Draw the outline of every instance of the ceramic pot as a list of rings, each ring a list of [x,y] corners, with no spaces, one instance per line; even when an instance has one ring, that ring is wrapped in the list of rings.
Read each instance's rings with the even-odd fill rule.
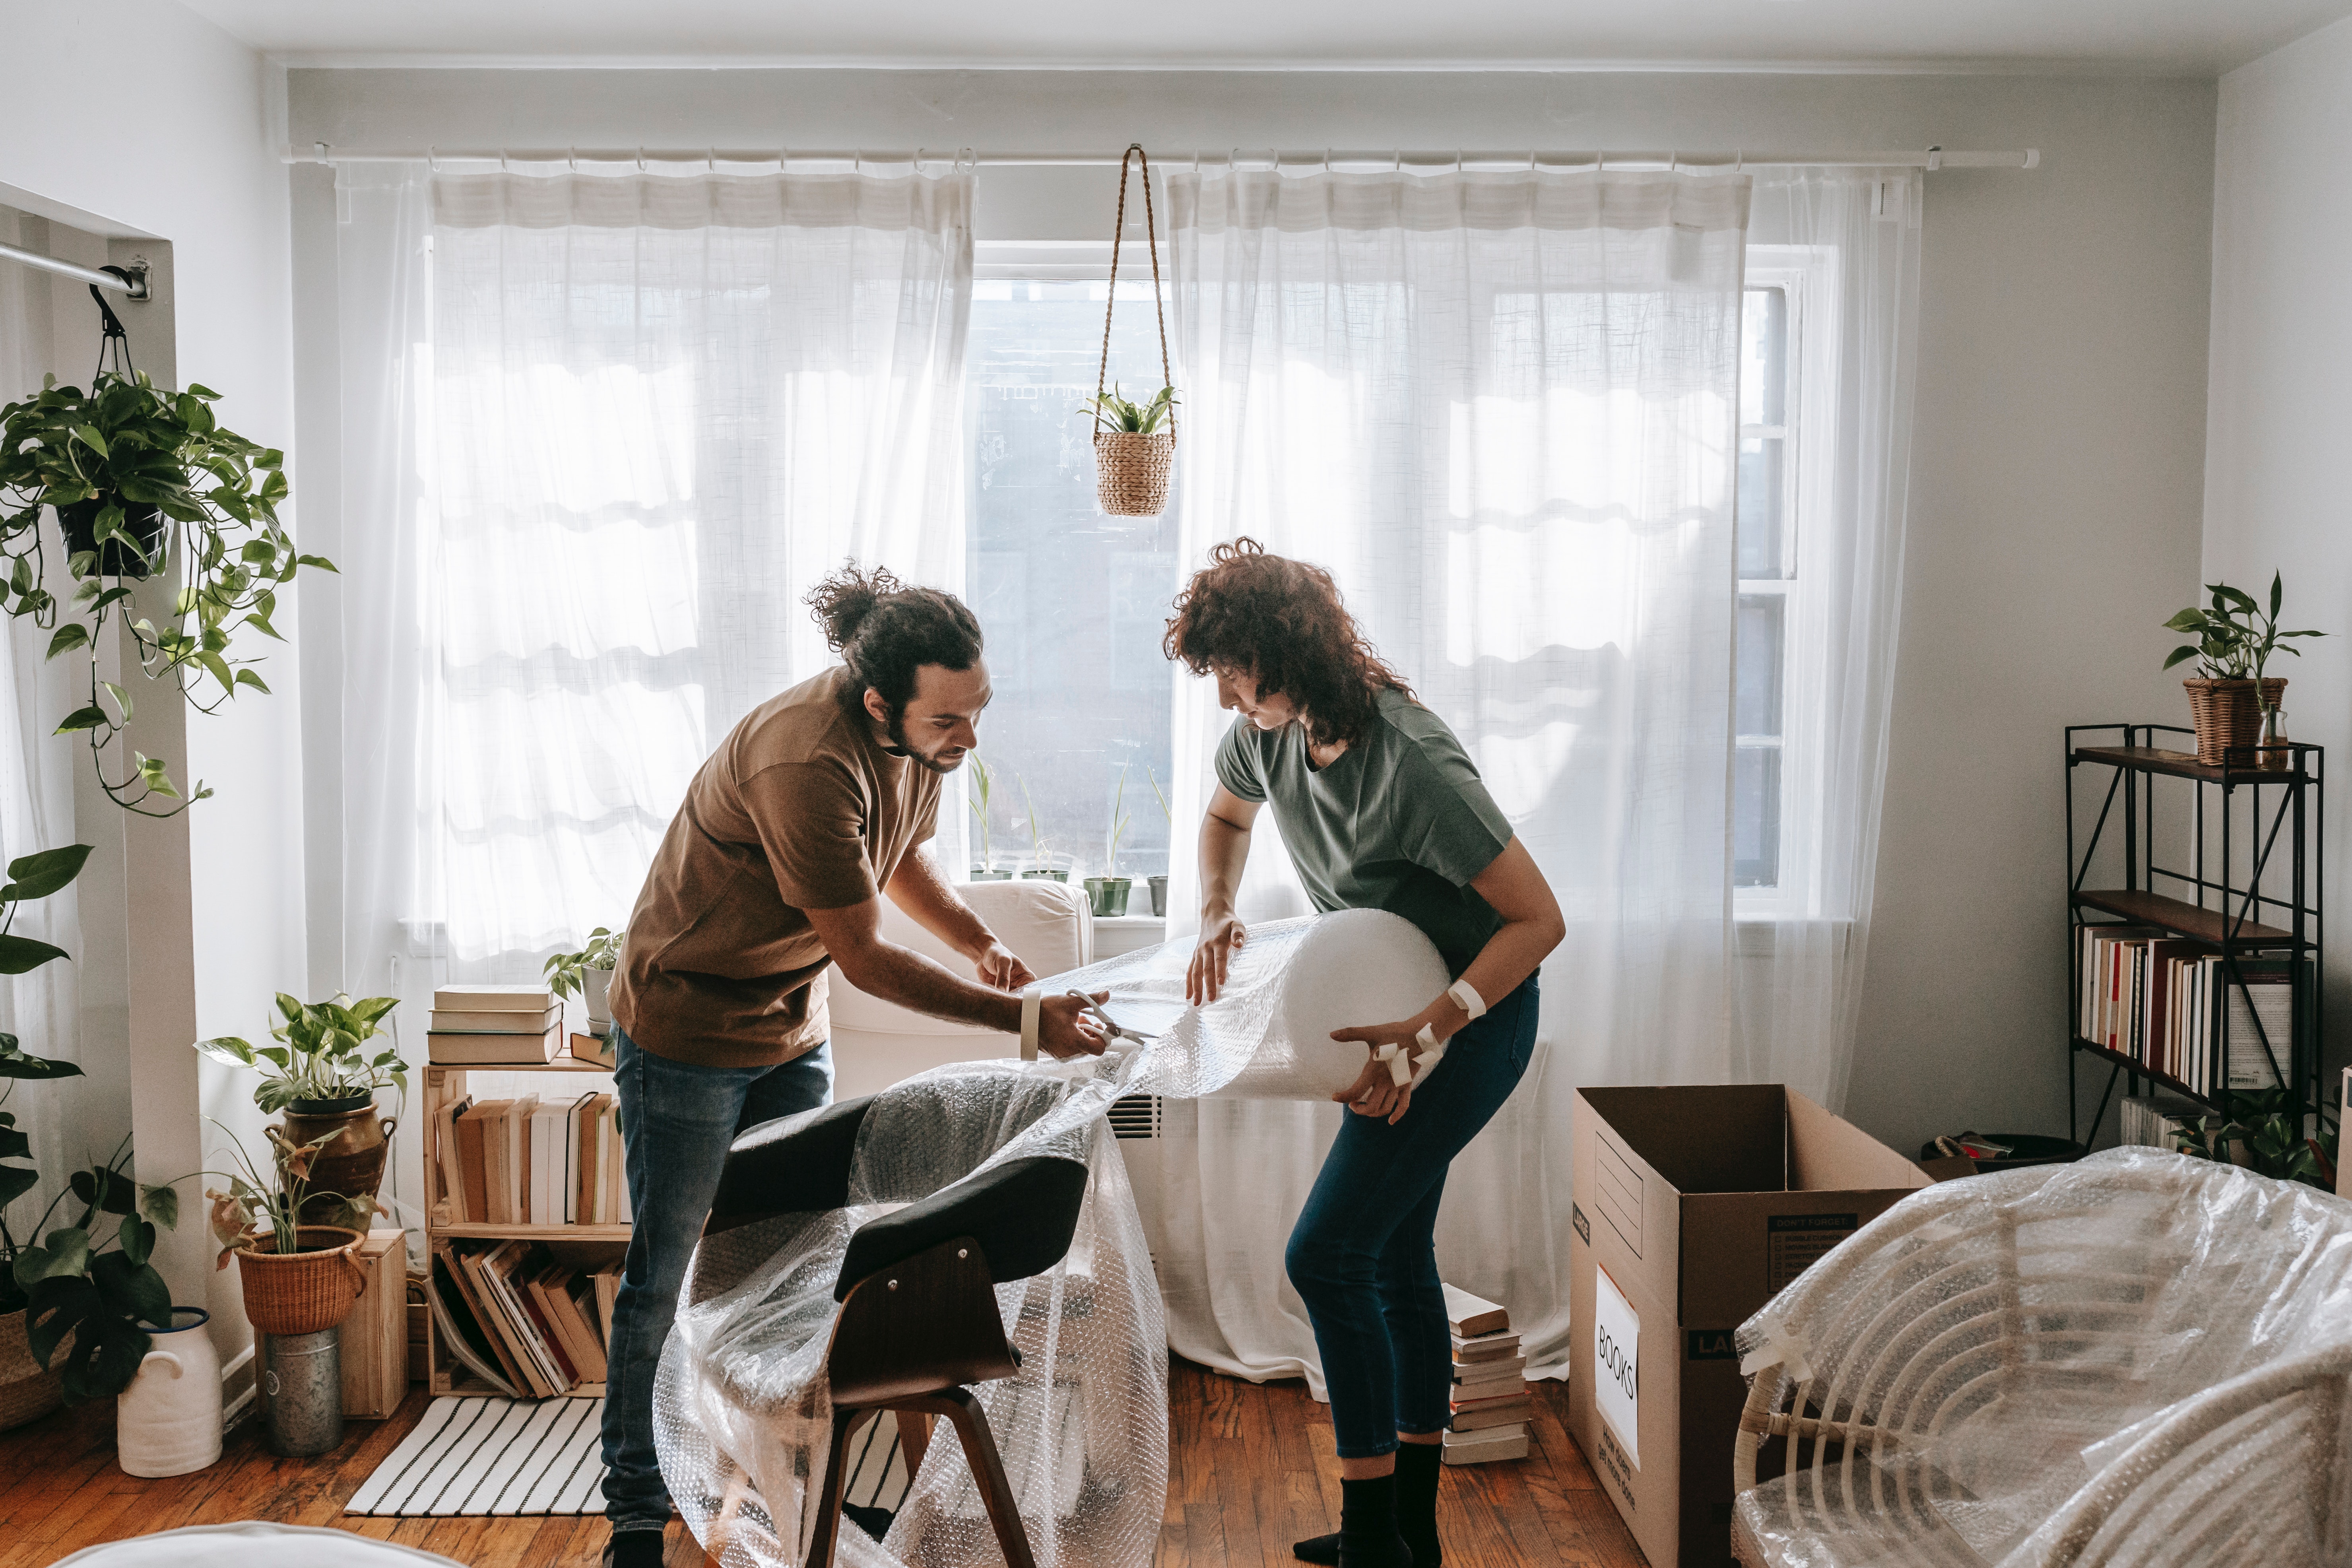
[[[27,1337],[28,1311],[21,1310],[0,1316],[0,1431],[20,1426],[53,1412],[62,1405],[61,1372],[43,1370],[29,1352]],[[51,1358],[52,1368],[61,1366],[72,1341],[69,1334]]]
[[[1155,917],[1165,917],[1167,913],[1167,897],[1168,877],[1164,875],[1156,875],[1148,879],[1150,901],[1150,912]]]
[[[974,882],[1008,880],[1012,879],[1012,872],[1008,870],[975,868],[970,873],[970,880]]]
[[[1019,874],[1022,879],[1048,879],[1066,883],[1068,873],[1066,869],[1047,869],[1039,868],[1024,870]]]
[[[294,1100],[286,1109],[283,1131],[288,1142],[298,1148],[331,1132],[338,1135],[321,1149],[311,1168],[310,1184],[315,1195],[306,1201],[301,1217],[304,1224],[322,1224],[336,1216],[340,1205],[337,1196],[373,1201],[380,1187],[396,1118],[377,1118],[373,1093],[362,1093],[333,1100]]]
[[[142,1323],[153,1342],[129,1387],[117,1397],[118,1463],[126,1475],[149,1478],[177,1476],[207,1468],[217,1460],[222,1451],[223,1415],[219,1363],[206,1328],[209,1314],[197,1309],[174,1306],[168,1329]]]
[[[1093,914],[1098,918],[1124,917],[1131,891],[1131,879],[1120,877],[1098,877],[1086,879],[1085,884]]]
[[[366,1288],[366,1275],[352,1255],[364,1238],[361,1232],[334,1226],[302,1226],[297,1238],[305,1250],[289,1254],[257,1250],[250,1245],[236,1251],[247,1316],[257,1331],[278,1335],[310,1334],[340,1325]]]
[[[592,1032],[601,1035],[609,1031],[611,1025],[609,990],[613,976],[613,970],[590,968],[583,972],[583,995]]]

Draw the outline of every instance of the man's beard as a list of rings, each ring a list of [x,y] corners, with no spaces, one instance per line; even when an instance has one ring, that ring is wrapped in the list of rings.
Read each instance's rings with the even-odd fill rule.
[[[902,712],[893,711],[885,727],[893,750],[934,773],[946,774],[951,773],[961,766],[965,752],[959,751],[952,759],[942,761],[936,756],[924,753],[909,741],[905,728]]]

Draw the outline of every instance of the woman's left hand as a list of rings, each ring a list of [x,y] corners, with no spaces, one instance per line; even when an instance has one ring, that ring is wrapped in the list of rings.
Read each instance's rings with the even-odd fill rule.
[[[1368,1049],[1368,1061],[1356,1080],[1330,1096],[1335,1101],[1346,1104],[1354,1114],[1384,1118],[1393,1125],[1407,1112],[1412,1093],[1412,1086],[1397,1084],[1389,1061],[1380,1059],[1377,1053],[1382,1046],[1393,1043],[1409,1060],[1413,1051],[1419,1026],[1408,1021],[1333,1030],[1333,1040],[1364,1043]]]

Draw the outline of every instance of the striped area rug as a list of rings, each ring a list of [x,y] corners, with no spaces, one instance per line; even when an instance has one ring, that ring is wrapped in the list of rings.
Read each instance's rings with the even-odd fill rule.
[[[346,1514],[404,1517],[477,1515],[593,1514],[603,1512],[601,1444],[603,1399],[566,1398],[535,1402],[485,1395],[435,1398],[415,1427],[376,1468],[346,1506]],[[852,1505],[896,1510],[910,1484],[893,1415],[887,1411],[852,1437],[846,1499]]]

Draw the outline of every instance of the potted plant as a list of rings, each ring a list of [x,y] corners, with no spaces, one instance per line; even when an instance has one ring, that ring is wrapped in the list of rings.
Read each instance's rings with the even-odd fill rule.
[[[1168,874],[1163,873],[1149,878],[1151,914],[1163,919],[1167,913]],[[1147,773],[1156,799],[1169,826],[1171,857],[1173,844],[1172,816],[1166,797],[1156,779],[1156,773],[1148,765]]]
[[[1099,918],[1125,916],[1131,889],[1131,879],[1117,876],[1118,847],[1131,819],[1123,810],[1124,787],[1129,770],[1123,766],[1118,783],[1106,832],[1105,875],[1086,879],[1085,883],[1093,914]]]
[[[88,393],[48,378],[41,394],[0,408],[0,608],[51,632],[47,658],[80,649],[88,662],[87,701],[59,723],[58,733],[85,733],[100,784],[118,805],[145,816],[168,816],[212,793],[200,783],[184,797],[164,760],[134,753],[129,767],[109,770],[107,752],[131,717],[132,700],[122,687],[100,679],[100,658],[110,619],[126,614],[143,672],[174,679],[185,701],[210,712],[245,689],[269,690],[250,660],[231,657],[232,635],[247,628],[275,640],[276,594],[304,566],[335,570],[322,556],[297,554],[276,513],[288,493],[281,454],[219,426],[210,406],[220,395],[199,384],[168,395],[125,363],[126,374],[101,372]],[[144,578],[176,556],[185,580],[167,615],[140,616],[125,581]],[[45,588],[43,507],[58,512],[58,537],[75,588],[65,605]]]
[[[2267,659],[2278,651],[2300,656],[2288,639],[2324,636],[2315,630],[2281,631],[2277,620],[2283,596],[2282,576],[2274,572],[2266,614],[2251,595],[2225,584],[2208,584],[2209,606],[2186,608],[2166,622],[2167,628],[2190,635],[2194,640],[2175,648],[2164,662],[2165,669],[2189,659],[2199,659],[2200,675],[2183,681],[2190,700],[2200,763],[2224,764],[2231,752],[2251,752],[2259,745],[2284,745],[2279,731],[2279,712],[2286,679],[2264,677]]]
[[[5,1363],[11,1339],[0,1337],[0,1428],[32,1419],[58,1405],[116,1396],[131,1385],[152,1345],[150,1329],[169,1330],[174,1318],[167,1285],[150,1262],[158,1226],[172,1229],[177,1221],[176,1194],[170,1185],[138,1188],[122,1168],[130,1153],[127,1137],[110,1162],[77,1172],[31,1230],[38,1235],[68,1195],[82,1206],[74,1224],[46,1231],[41,1246],[16,1240],[0,1228],[9,1258],[8,1278],[0,1283],[0,1307],[16,1302],[9,1314],[20,1325],[25,1352],[38,1372],[31,1380]],[[63,1077],[71,1071],[16,1072],[12,1077]],[[71,1064],[43,1063],[44,1068],[71,1068]]]
[[[2177,1129],[2177,1152],[2193,1157],[2239,1164],[2274,1179],[2300,1182],[2334,1192],[2338,1131],[2320,1127],[2314,1137],[2306,1129],[2304,1107],[2285,1089],[2274,1088],[2252,1093],[2222,1092],[2220,1117],[2200,1116],[2193,1125]]]
[[[258,1332],[288,1336],[316,1332],[340,1325],[365,1288],[365,1274],[353,1256],[378,1205],[373,1199],[322,1189],[315,1180],[315,1163],[331,1134],[298,1145],[273,1125],[264,1130],[271,1147],[270,1172],[266,1177],[233,1135],[229,1145],[239,1169],[226,1174],[228,1190],[206,1189],[212,1231],[222,1246],[215,1266],[225,1269],[233,1258],[238,1264],[247,1316]],[[321,1206],[330,1223],[310,1223],[307,1213]]]
[[[585,1003],[592,1034],[601,1037],[610,1033],[609,985],[623,950],[626,931],[625,925],[618,931],[596,927],[581,951],[551,955],[542,968],[548,988],[560,997],[579,994]]]
[[[296,1147],[317,1148],[310,1174],[322,1195],[303,1217],[306,1224],[323,1223],[342,1205],[322,1194],[336,1194],[373,1207],[397,1117],[377,1118],[374,1093],[387,1085],[400,1089],[404,1109],[408,1078],[395,1047],[369,1051],[369,1042],[390,1033],[380,1023],[395,1007],[397,998],[378,996],[355,1003],[341,994],[326,1002],[307,1005],[281,993],[275,1001],[282,1020],[271,1027],[276,1045],[256,1048],[241,1038],[226,1036],[195,1042],[195,1049],[219,1062],[260,1072],[253,1101],[265,1113],[285,1112],[284,1134]]]
[[[981,864],[971,867],[970,879],[975,881],[1009,880],[1011,872],[997,868],[993,850],[990,811],[992,788],[992,770],[975,753],[971,759],[974,798],[968,798],[967,804],[978,823],[981,843]]]
[[[1097,392],[1087,404],[1095,420],[1094,443],[1097,457],[1098,503],[1105,513],[1113,516],[1157,516],[1165,509],[1172,469],[1175,440],[1172,411],[1177,402],[1173,385],[1163,385],[1148,403],[1139,405],[1123,398],[1115,384],[1111,393]]]
[[[1027,813],[1033,847],[1032,865],[1021,872],[1022,879],[1050,879],[1066,883],[1068,875],[1067,868],[1058,868],[1054,864],[1055,858],[1045,835],[1024,777],[1017,776]]]

